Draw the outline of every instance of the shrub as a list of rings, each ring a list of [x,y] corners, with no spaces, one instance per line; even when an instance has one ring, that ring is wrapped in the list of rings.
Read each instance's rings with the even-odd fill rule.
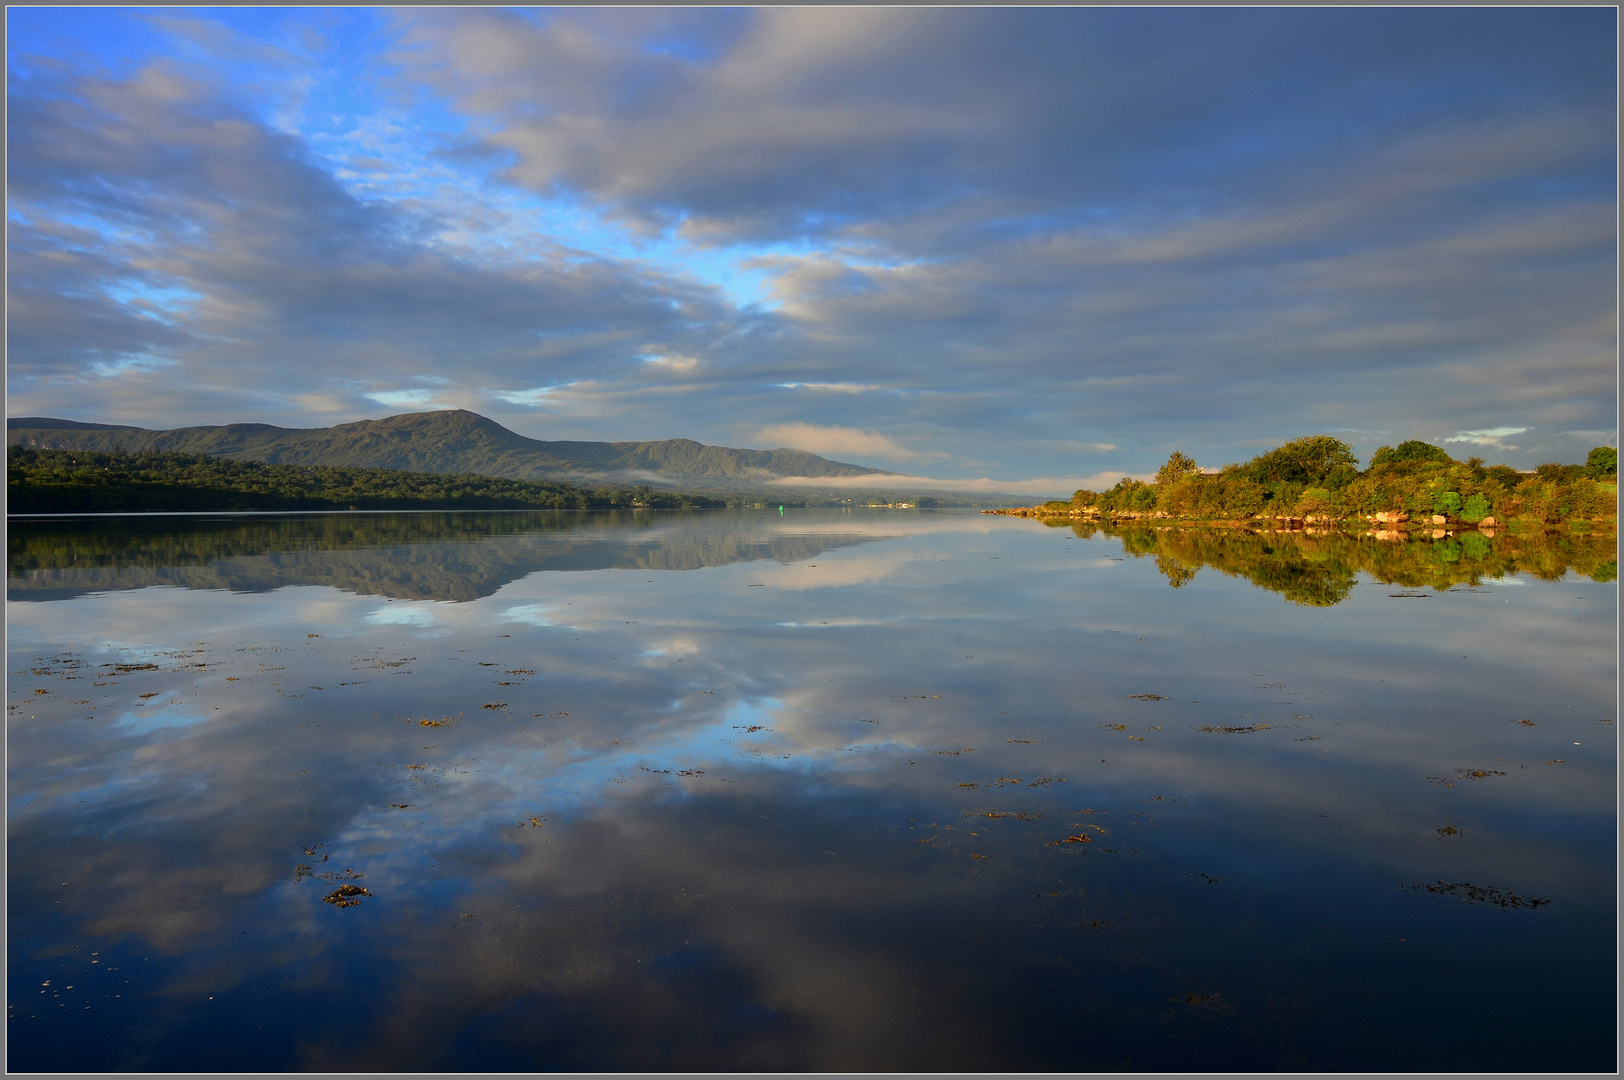
[[[1304,490],[1296,503],[1296,510],[1300,515],[1321,514],[1327,514],[1334,509],[1334,503],[1331,491],[1324,487],[1311,487]]]
[[[1489,500],[1481,493],[1475,493],[1465,499],[1460,512],[1461,519],[1468,523],[1476,523],[1489,516],[1490,508]]]
[[[1459,514],[1462,509],[1462,499],[1458,492],[1452,491],[1438,491],[1433,494],[1433,514]]]
[[[1594,480],[1617,479],[1617,449],[1612,447],[1596,447],[1590,451],[1585,467],[1586,475]]]

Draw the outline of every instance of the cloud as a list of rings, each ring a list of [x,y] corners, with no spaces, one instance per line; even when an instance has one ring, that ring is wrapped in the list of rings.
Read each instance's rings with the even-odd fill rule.
[[[31,53],[49,44],[19,21],[8,107],[8,402],[15,411],[157,426],[249,420],[304,425],[316,400],[324,423],[376,415],[384,402],[466,406],[539,438],[751,440],[763,428],[818,453],[920,464],[952,477],[1071,477],[1110,454],[1131,472],[1155,468],[1174,445],[1202,460],[1231,460],[1294,436],[1355,428],[1358,453],[1401,433],[1492,431],[1513,415],[1531,431],[1612,431],[1616,396],[1616,152],[1612,13],[1601,9],[736,9],[516,11],[442,8],[262,23],[232,11],[144,20],[143,51],[112,64]],[[1571,452],[1555,437],[1504,448],[1519,458]],[[123,16],[83,10],[86,28]]]
[[[1460,432],[1444,438],[1443,442],[1461,442],[1493,447],[1515,449],[1515,447],[1506,447],[1503,440],[1510,436],[1520,434],[1529,430],[1525,427],[1498,427],[1488,429]]]
[[[834,456],[842,459],[872,457],[899,460],[912,460],[923,456],[876,432],[836,426],[823,426],[807,423],[785,423],[760,428],[755,437],[757,442],[771,446],[799,449],[825,456]]]
[[[642,358],[644,363],[653,367],[677,373],[689,373],[693,371],[699,366],[700,362],[698,358],[692,356],[674,355],[649,355]]]
[[[421,409],[435,407],[433,401],[435,395],[432,390],[416,390],[377,392],[366,394],[368,398],[389,407],[400,407]]]
[[[787,382],[777,384],[781,389],[802,390],[847,394],[858,394],[886,390],[883,386],[853,382]]]
[[[957,479],[898,474],[880,477],[780,477],[771,482],[781,485],[812,488],[901,490],[911,488],[927,491],[1007,493],[1067,497],[1078,489],[1104,490],[1113,487],[1125,477],[1147,482],[1154,478],[1154,473],[1133,475],[1119,471],[1108,470],[1085,477],[1043,477],[1023,479],[997,480],[991,478]]]

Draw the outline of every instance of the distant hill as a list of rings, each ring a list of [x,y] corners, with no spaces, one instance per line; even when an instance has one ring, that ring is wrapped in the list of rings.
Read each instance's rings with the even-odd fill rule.
[[[783,477],[874,477],[877,487],[895,478],[908,482],[902,474],[833,461],[796,449],[751,450],[705,445],[685,439],[633,442],[545,441],[523,437],[484,417],[463,409],[407,414],[322,428],[292,429],[260,424],[238,424],[158,430],[38,417],[8,418],[6,443],[41,449],[183,452],[275,464],[352,466],[438,473],[474,473],[520,480],[701,487],[710,490],[758,490]]]

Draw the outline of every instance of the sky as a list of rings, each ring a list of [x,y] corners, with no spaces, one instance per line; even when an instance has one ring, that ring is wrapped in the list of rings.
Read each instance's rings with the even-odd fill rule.
[[[12,8],[7,9],[7,413],[165,428],[246,421],[309,428],[428,409],[469,408],[534,439],[684,439],[747,448],[792,447],[961,487],[1060,494],[1152,472],[1176,449],[1212,469],[1303,435],[1334,434],[1361,456],[1411,437],[1523,469],[1617,443],[1617,11],[1610,8],[411,8]]]

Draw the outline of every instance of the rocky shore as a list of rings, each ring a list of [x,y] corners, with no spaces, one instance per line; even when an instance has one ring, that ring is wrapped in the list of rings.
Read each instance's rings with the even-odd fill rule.
[[[1102,512],[1093,506],[1067,507],[1048,505],[985,510],[981,513],[1047,520],[1063,520],[1098,523],[1102,525],[1133,524],[1171,527],[1178,526],[1278,531],[1370,531],[1379,539],[1407,539],[1416,533],[1429,534],[1436,539],[1462,531],[1476,531],[1492,538],[1496,528],[1508,525],[1491,516],[1469,523],[1448,515],[1412,515],[1403,511],[1387,511],[1374,514],[1339,517],[1331,515],[1254,515],[1239,519],[1205,519],[1185,518],[1163,511],[1120,511]],[[1594,522],[1605,528],[1610,522]]]

